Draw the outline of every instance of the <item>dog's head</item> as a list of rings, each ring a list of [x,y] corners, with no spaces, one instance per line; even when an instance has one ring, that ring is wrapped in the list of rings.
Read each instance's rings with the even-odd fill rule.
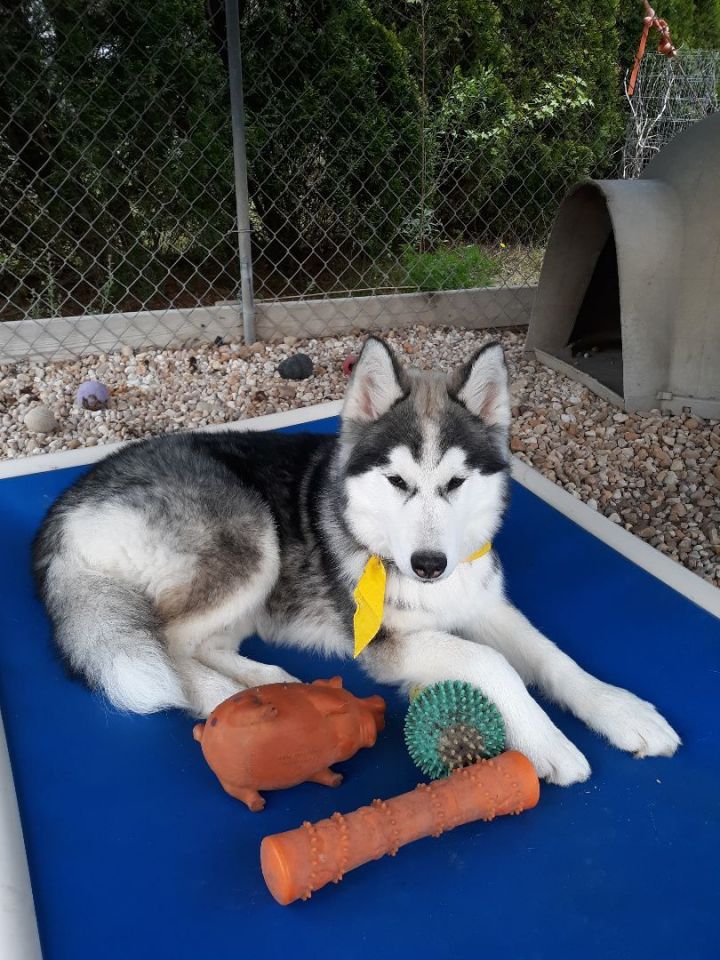
[[[497,343],[484,347],[466,365],[448,375],[403,368],[387,344],[376,338],[369,338],[354,368],[343,405],[341,441],[346,493],[345,518],[355,539],[370,551],[395,564],[404,575],[429,583],[450,576],[457,565],[494,536],[502,516],[506,500],[510,414],[507,370],[502,349]]]

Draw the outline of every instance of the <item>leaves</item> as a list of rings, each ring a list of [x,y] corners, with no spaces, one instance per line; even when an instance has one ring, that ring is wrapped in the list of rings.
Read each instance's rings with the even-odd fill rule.
[[[469,245],[455,248],[442,247],[433,252],[418,253],[413,247],[406,247],[403,256],[403,262],[406,272],[405,285],[426,291],[453,290],[489,286],[497,275],[498,269],[493,259],[478,246]]]

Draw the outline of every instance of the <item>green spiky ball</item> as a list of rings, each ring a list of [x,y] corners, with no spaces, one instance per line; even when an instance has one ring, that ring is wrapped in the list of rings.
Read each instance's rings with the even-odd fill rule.
[[[469,683],[458,681],[443,681],[426,687],[412,700],[406,716],[404,732],[406,744],[411,758],[423,773],[434,780],[446,776],[453,770],[499,754],[505,749],[505,729],[503,719],[494,704]]]

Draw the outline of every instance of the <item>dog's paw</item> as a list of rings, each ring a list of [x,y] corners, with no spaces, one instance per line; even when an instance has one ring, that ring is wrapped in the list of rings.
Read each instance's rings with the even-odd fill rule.
[[[508,746],[525,754],[532,763],[539,777],[547,782],[561,786],[566,786],[587,780],[591,773],[591,768],[586,758],[565,735],[548,720],[542,732],[534,731],[533,735],[521,734],[517,735],[507,730]]]
[[[587,760],[580,750],[563,735],[551,748],[539,751],[536,759],[531,758],[539,777],[547,782],[561,786],[567,786],[587,780],[592,772]]]
[[[263,675],[262,684],[293,683],[300,683],[300,680],[279,667],[268,665],[267,672],[263,671]]]
[[[681,744],[680,737],[653,705],[622,688],[599,683],[596,691],[591,695],[587,715],[588,725],[609,740],[614,746],[632,753],[639,758],[651,756],[672,756]]]
[[[256,662],[237,656],[230,662],[224,662],[222,666],[232,678],[240,682],[241,686],[245,689],[258,686],[273,684],[302,682],[277,665]]]

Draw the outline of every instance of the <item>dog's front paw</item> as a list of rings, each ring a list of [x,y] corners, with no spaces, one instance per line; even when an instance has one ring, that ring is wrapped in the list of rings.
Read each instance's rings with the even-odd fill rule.
[[[604,736],[615,746],[632,753],[639,758],[650,756],[672,756],[681,744],[681,738],[652,704],[621,688],[598,682],[598,688],[591,694],[587,718],[588,725]]]
[[[290,683],[300,683],[301,681],[281,668],[276,666],[268,667],[267,679],[263,679],[263,684]]]
[[[590,765],[579,749],[557,728],[548,720],[542,731],[534,730],[529,736],[527,730],[516,733],[506,725],[507,740],[508,746],[525,754],[532,763],[539,777],[549,783],[566,786],[587,780],[591,773]]]

